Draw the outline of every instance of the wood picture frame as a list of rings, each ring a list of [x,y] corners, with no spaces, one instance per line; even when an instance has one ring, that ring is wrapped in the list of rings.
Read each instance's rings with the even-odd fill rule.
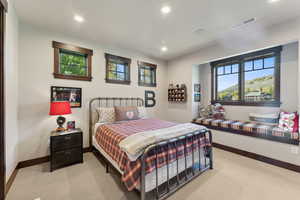
[[[106,64],[106,68],[105,79],[106,83],[118,84],[129,85],[131,84],[131,59],[129,58],[124,57],[111,54],[107,53],[105,53],[104,56],[105,56]],[[109,63],[118,63],[124,65],[124,75],[125,79],[123,80],[111,79],[109,76]]]
[[[82,90],[81,88],[69,87],[55,86],[51,86],[51,95],[50,100],[51,102],[56,101],[69,101],[71,106],[71,108],[81,108],[82,106]]]
[[[156,77],[157,69],[157,65],[155,64],[150,63],[141,61],[139,61],[137,62],[138,66],[138,84],[139,86],[150,87],[156,87],[157,85],[157,79],[156,81],[157,75]],[[146,83],[145,80],[146,76],[144,73],[143,77],[144,75],[144,80],[141,79],[142,74],[141,73],[142,70],[145,69],[145,66],[150,68],[151,72],[153,72],[153,77],[149,78],[152,79],[153,79],[151,83]]]
[[[54,74],[53,72],[54,78],[73,80],[86,81],[92,81],[92,62],[93,50],[75,46],[59,42],[54,41],[53,40],[52,45],[54,49]],[[87,59],[87,76],[72,75],[68,75],[60,73],[60,52],[61,50],[65,50],[71,52],[82,54],[86,55]]]

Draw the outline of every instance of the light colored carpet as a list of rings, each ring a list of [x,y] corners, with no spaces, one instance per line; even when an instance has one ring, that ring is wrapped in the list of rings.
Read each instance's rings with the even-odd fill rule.
[[[220,150],[214,148],[215,169],[205,173],[184,187],[168,199],[173,200],[180,200],[185,199],[192,200],[196,199],[207,200],[251,200],[258,199],[269,200],[298,199],[300,195],[300,174],[273,166],[237,155]],[[113,173],[109,174],[105,174],[105,168],[92,153],[88,153],[84,155],[84,164],[75,165],[55,171],[50,173],[48,163],[23,169],[20,170],[12,187],[7,196],[7,200],[33,200],[37,199],[44,200],[128,200],[137,200],[139,195],[135,192],[127,192],[120,182],[119,176]]]

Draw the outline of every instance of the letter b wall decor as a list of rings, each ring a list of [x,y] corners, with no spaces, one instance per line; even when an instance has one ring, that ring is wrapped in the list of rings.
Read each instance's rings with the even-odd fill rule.
[[[153,91],[145,91],[145,107],[154,107],[156,104],[155,96],[155,92]]]

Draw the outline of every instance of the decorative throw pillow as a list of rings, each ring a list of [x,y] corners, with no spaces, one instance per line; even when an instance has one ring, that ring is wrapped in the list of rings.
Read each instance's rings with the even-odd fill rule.
[[[147,111],[145,107],[138,107],[138,116],[140,119],[144,119],[148,118]]]
[[[296,125],[295,121],[297,117],[297,113],[281,112],[280,114],[279,125],[278,127],[285,131],[293,132],[295,127],[296,130]]]
[[[296,113],[296,116],[294,120],[294,123],[293,132],[299,132],[299,115],[296,111],[295,115]]]
[[[99,118],[98,122],[103,123],[103,122],[107,122],[111,123],[115,121],[115,111],[114,107],[108,108],[104,107],[100,107],[96,109],[98,113]]]
[[[137,107],[133,106],[123,107],[125,106],[116,106],[115,109],[116,117],[116,121],[132,120],[136,120],[139,119],[139,115]]]

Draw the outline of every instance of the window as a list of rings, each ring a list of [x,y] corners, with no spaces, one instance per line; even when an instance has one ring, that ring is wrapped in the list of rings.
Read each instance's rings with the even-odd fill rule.
[[[139,75],[138,80],[139,86],[143,86],[156,87],[156,73],[157,65],[152,64],[144,62],[142,62],[138,61],[138,67]]]
[[[224,101],[238,101],[239,99],[239,90],[238,86],[239,80],[239,64],[231,64],[233,65],[219,66],[217,69],[217,100]]]
[[[54,77],[56,78],[67,79],[77,80],[90,81],[92,80],[91,73],[92,66],[91,58],[93,54],[92,50],[65,44],[53,41],[54,55]]]
[[[222,60],[211,63],[212,67],[212,102],[215,103],[219,102],[225,105],[237,105],[270,106],[280,106],[280,58],[281,46],[273,48]]]
[[[107,83],[126,84],[130,84],[130,69],[131,59],[113,55],[109,54],[105,54],[106,62],[106,81]]]

